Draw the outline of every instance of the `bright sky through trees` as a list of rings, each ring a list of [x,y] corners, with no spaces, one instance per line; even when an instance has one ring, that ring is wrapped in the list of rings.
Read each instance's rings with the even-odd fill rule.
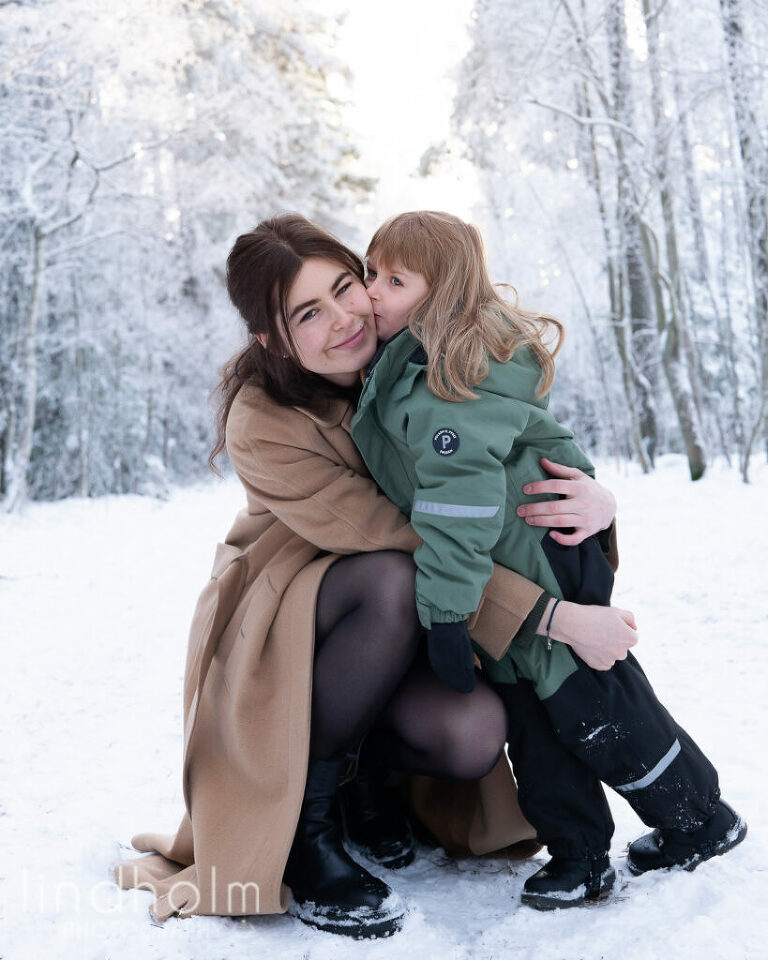
[[[345,118],[350,129],[358,136],[356,145],[361,154],[361,171],[380,177],[371,213],[372,223],[360,226],[371,228],[388,215],[411,208],[445,208],[469,218],[478,191],[471,166],[454,162],[443,163],[435,173],[425,178],[415,175],[424,152],[448,137],[455,84],[450,75],[470,46],[466,31],[473,0],[390,0],[385,4],[354,3],[349,0],[314,0],[321,10],[337,12],[348,10],[335,53],[352,70],[350,102]]]

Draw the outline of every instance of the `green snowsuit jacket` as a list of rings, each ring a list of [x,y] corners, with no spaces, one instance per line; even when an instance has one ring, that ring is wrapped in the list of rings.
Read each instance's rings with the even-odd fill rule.
[[[594,467],[568,431],[548,411],[548,396],[536,397],[542,371],[532,351],[520,347],[507,364],[491,360],[488,375],[474,390],[478,398],[456,402],[439,399],[427,389],[426,355],[421,343],[406,329],[388,342],[366,381],[351,429],[355,442],[377,484],[408,518],[424,542],[415,550],[417,607],[422,625],[465,620],[478,606],[495,561],[534,581],[555,597],[563,595],[540,542],[548,530],[529,525],[515,513],[517,505],[535,499],[522,493],[525,483],[548,478],[539,461],[542,456],[594,475]],[[514,643],[498,663],[475,647],[490,678],[511,683],[520,675],[534,682],[540,699],[552,694],[576,668],[568,647],[556,643],[548,650],[545,638],[535,637],[524,644]]]

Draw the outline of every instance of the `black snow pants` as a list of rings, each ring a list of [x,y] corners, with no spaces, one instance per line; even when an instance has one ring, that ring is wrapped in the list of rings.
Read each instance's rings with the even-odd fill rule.
[[[658,699],[638,662],[631,654],[607,671],[595,671],[573,654],[576,669],[551,696],[539,701],[532,684],[521,678],[510,684],[495,684],[508,712],[508,751],[518,783],[521,808],[552,856],[590,859],[607,853],[613,829],[611,814],[600,781],[607,784],[627,800],[643,822],[652,827],[694,830],[713,814],[719,795],[717,771],[691,738],[675,721]],[[578,602],[607,604],[614,578],[593,537],[578,548],[563,548],[551,541],[562,555],[555,554],[552,566],[567,598]]]

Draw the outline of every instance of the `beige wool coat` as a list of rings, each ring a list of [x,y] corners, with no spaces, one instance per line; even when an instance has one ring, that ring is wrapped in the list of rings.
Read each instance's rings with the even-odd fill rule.
[[[243,386],[232,405],[227,427],[227,453],[246,490],[247,504],[216,551],[211,578],[199,598],[191,627],[184,683],[184,817],[175,835],[144,833],[133,838],[133,847],[150,855],[118,864],[115,877],[123,888],[147,888],[156,895],[151,911],[157,921],[175,914],[234,915],[285,912],[291,894],[281,881],[303,798],[308,755],[315,610],[318,590],[325,571],[341,555],[385,549],[413,552],[420,541],[400,511],[378,491],[348,433],[353,409],[343,400],[330,401],[323,415],[275,404],[259,388]],[[414,797],[417,813],[439,841],[451,852],[486,853],[534,836],[517,803],[514,781],[505,759],[483,781],[452,784],[418,777]],[[541,594],[541,588],[510,571],[497,567],[470,626],[476,640],[500,658]]]

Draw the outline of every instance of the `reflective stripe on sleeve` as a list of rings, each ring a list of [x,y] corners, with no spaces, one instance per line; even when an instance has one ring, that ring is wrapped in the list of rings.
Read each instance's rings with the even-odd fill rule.
[[[676,738],[672,746],[656,765],[644,776],[640,779],[615,787],[616,790],[622,792],[630,792],[643,789],[650,785],[661,776],[681,751],[681,747],[679,742]]]
[[[413,506],[413,512],[449,517],[482,518],[489,518],[495,516],[499,510],[499,506],[481,506],[443,503],[420,500],[415,500]]]

